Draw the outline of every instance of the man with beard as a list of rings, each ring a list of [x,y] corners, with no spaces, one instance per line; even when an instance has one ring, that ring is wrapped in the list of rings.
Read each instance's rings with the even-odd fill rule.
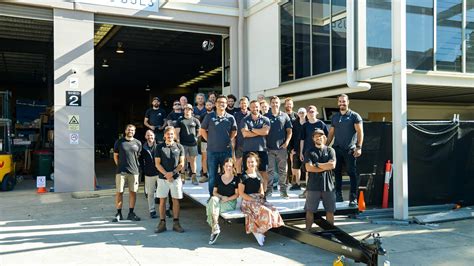
[[[326,139],[324,131],[320,129],[316,129],[312,134],[312,138],[314,142],[311,148],[305,153],[305,167],[309,174],[307,185],[307,193],[305,205],[306,217],[306,229],[308,232],[311,228],[314,220],[314,213],[318,212],[319,202],[322,200],[324,208],[326,212],[326,219],[330,224],[334,224],[334,214],[336,207],[334,188],[334,175],[332,171],[335,167],[336,163],[336,157],[334,149],[325,145]]]
[[[170,126],[175,127],[178,120],[183,117],[182,109],[181,106],[180,101],[176,100],[173,104],[173,110],[171,113],[170,112],[166,118],[166,122],[168,126]]]
[[[305,108],[298,108],[298,118],[293,123],[292,149],[291,153],[292,159],[292,175],[294,179],[291,181],[292,185],[289,190],[301,190],[300,181],[301,176],[302,172],[302,166],[303,162],[301,160],[299,155],[300,153],[300,147],[301,133],[303,126],[306,122],[306,113],[307,113]]]
[[[340,111],[333,116],[331,120],[331,127],[329,131],[329,135],[327,140],[327,144],[330,144],[334,138],[333,148],[335,149],[337,162],[335,170],[336,190],[336,202],[343,202],[342,189],[342,164],[346,165],[347,172],[350,177],[350,183],[349,206],[353,207],[357,205],[356,199],[358,174],[357,172],[356,163],[357,158],[361,156],[362,152],[362,147],[364,135],[363,128],[363,122],[361,116],[357,113],[349,109],[349,97],[345,94],[338,95],[338,104]]]
[[[166,231],[165,210],[166,198],[170,193],[173,203],[173,230],[182,234],[184,231],[179,222],[180,205],[179,200],[183,198],[182,181],[179,177],[179,172],[183,169],[185,157],[183,146],[175,141],[175,131],[173,127],[166,127],[164,132],[165,138],[165,142],[157,146],[157,149],[155,155],[155,165],[159,172],[157,195],[160,200],[159,212],[160,216],[160,221],[155,230],[155,233],[160,233]]]
[[[285,113],[280,111],[280,99],[276,96],[272,96],[270,100],[271,107],[271,111],[264,115],[269,118],[271,126],[267,136],[268,160],[269,167],[268,168],[268,174],[270,178],[269,189],[265,192],[270,195],[273,189],[273,184],[274,182],[273,177],[276,171],[279,177],[278,184],[280,187],[280,196],[285,199],[289,199],[287,192],[287,166],[288,148],[292,135],[292,125],[289,116]],[[275,170],[275,164],[276,163],[277,167]]]
[[[232,115],[234,115],[237,110],[238,112],[238,109],[233,107],[237,99],[233,94],[229,94],[228,96],[227,94],[228,102],[228,106],[226,110],[226,112]]]
[[[117,211],[112,222],[118,222],[123,220],[122,211],[124,186],[126,181],[128,183],[129,191],[129,213],[127,219],[134,221],[140,221],[140,218],[134,213],[134,209],[136,201],[136,195],[139,185],[139,163],[138,159],[142,148],[141,142],[134,137],[136,127],[131,124],[127,124],[125,131],[125,137],[122,138],[116,141],[114,145],[114,152],[113,156],[116,167],[116,191],[115,204]]]
[[[292,174],[292,156],[291,151],[295,148],[293,147],[294,139],[300,137],[293,134],[288,147],[287,152],[288,150],[287,161],[287,166],[288,164],[287,170],[288,182],[290,183],[294,182],[293,179],[295,178]],[[284,103],[285,113],[289,116],[292,126],[295,122],[298,118],[298,117],[297,113],[293,111],[294,104],[292,99],[291,97],[287,97],[286,99],[285,97]]]
[[[201,183],[209,182],[208,181],[208,177],[207,156],[207,140],[200,136],[201,138],[201,148],[202,162],[201,160],[202,168],[202,175],[199,181]],[[200,121],[202,125],[202,122],[207,115],[213,112],[213,110],[214,106],[212,102],[208,101],[207,101],[205,105],[206,113],[204,116],[202,116]]]
[[[235,147],[235,159],[236,157],[235,164],[236,171],[239,175],[242,171],[242,164],[243,150],[243,146],[244,138],[242,134],[241,122],[243,118],[250,114],[248,110],[249,101],[246,97],[242,97],[239,103],[240,109],[235,112],[234,115],[238,129],[234,147]]]
[[[197,185],[199,184],[197,180],[196,173],[197,164],[196,163],[196,158],[198,154],[197,143],[197,139],[200,127],[200,123],[198,119],[193,116],[193,107],[191,104],[187,104],[184,109],[184,117],[178,120],[176,126],[177,141],[183,146],[185,153],[185,157],[190,166],[191,174],[191,180],[193,185]],[[189,180],[189,177],[184,178]]]
[[[145,136],[146,141],[144,142],[143,147],[141,154],[140,159],[145,177],[145,185],[148,204],[150,217],[155,220],[158,217],[156,213],[155,202],[155,194],[158,176],[158,171],[155,165],[155,154],[157,145],[155,141],[155,135],[152,130],[147,130]]]
[[[232,141],[237,134],[237,128],[234,116],[228,114],[225,110],[227,106],[227,97],[224,95],[219,95],[216,100],[216,111],[206,115],[201,126],[201,134],[208,142],[207,152],[208,157],[207,159],[209,179],[208,186],[210,195],[212,196],[212,192],[214,187],[217,174],[218,166],[224,166],[224,160],[232,156]]]
[[[195,103],[196,101],[196,106],[194,107],[193,114],[201,123],[203,119],[207,112],[206,113],[205,102],[205,98],[203,93],[198,93],[197,95],[196,93]]]
[[[258,170],[262,178],[263,191],[267,191],[268,180],[269,176],[267,172],[268,164],[267,142],[266,137],[270,130],[270,120],[266,117],[260,114],[259,109],[259,103],[255,100],[250,101],[250,114],[243,118],[240,126],[243,137],[243,162],[246,162],[249,153],[253,153],[257,154],[260,160]],[[245,163],[243,167],[244,172],[248,169]]]
[[[145,126],[152,130],[155,134],[155,138],[158,142],[162,142],[163,140],[163,130],[165,126],[166,111],[161,108],[160,107],[160,100],[158,97],[154,97],[152,101],[152,107],[147,110],[145,114],[144,123]]]

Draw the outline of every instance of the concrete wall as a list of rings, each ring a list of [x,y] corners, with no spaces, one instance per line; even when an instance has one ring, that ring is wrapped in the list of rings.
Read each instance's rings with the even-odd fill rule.
[[[94,148],[94,45],[93,41],[94,33],[94,17],[92,13],[55,9],[54,14],[54,121],[55,128],[54,133],[55,144],[54,146],[55,192],[61,192],[94,190],[94,161],[95,157]],[[82,107],[66,106],[66,93],[70,90],[82,92]],[[70,115],[79,115],[79,131],[70,130],[68,124]],[[79,78],[79,89],[71,89],[69,83],[71,77]],[[78,144],[70,144],[70,137],[71,133],[79,133]],[[73,68],[77,74],[71,73]]]
[[[247,55],[246,69],[247,83],[247,88],[245,93],[252,99],[254,98],[265,89],[274,88],[279,86],[279,42],[279,5],[275,3],[266,7],[258,12],[253,14],[246,19],[247,32],[245,48]]]
[[[453,118],[453,114],[460,114],[460,120],[474,120],[474,106],[449,105],[443,104],[434,104],[408,103],[408,120],[450,120]],[[358,100],[350,100],[350,108],[359,113],[364,119],[368,119],[368,113],[370,112],[391,113],[391,101]],[[322,107],[331,108],[338,108],[336,99],[334,98],[322,98],[295,102],[295,111],[300,107],[306,107],[309,105],[315,105],[318,109],[319,114],[318,117],[322,118],[323,114]]]

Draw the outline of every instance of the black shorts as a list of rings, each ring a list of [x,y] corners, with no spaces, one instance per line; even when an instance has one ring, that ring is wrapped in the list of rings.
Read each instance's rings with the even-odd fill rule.
[[[336,209],[336,199],[335,192],[333,191],[308,191],[307,189],[306,194],[305,211],[316,213],[318,210],[320,202],[322,199],[324,209],[325,211],[330,213],[334,213]]]
[[[268,153],[265,151],[255,151],[252,153],[257,153],[259,157],[259,163],[258,170],[261,172],[267,171],[268,169]],[[246,162],[247,156],[251,151],[247,152],[243,152],[243,162],[242,160],[243,171],[246,171]]]
[[[297,169],[295,170],[301,169],[303,164],[301,160],[300,161],[300,157],[299,154],[293,154],[293,160],[292,169]]]

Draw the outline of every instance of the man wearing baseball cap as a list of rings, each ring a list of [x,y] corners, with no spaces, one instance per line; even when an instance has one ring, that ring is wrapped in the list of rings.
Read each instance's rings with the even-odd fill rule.
[[[155,134],[155,140],[159,143],[163,142],[163,130],[165,126],[166,111],[161,108],[160,107],[160,100],[157,96],[152,99],[152,107],[147,110],[145,114],[144,123],[145,126],[152,130]]]
[[[191,180],[194,185],[198,185],[199,183],[196,176],[196,158],[198,154],[197,143],[198,136],[199,132],[201,126],[199,120],[193,116],[193,106],[190,104],[184,104],[184,116],[178,120],[175,127],[177,136],[177,140],[184,148],[185,155],[186,161],[190,164],[191,172]],[[185,178],[189,180],[189,176]]]
[[[336,207],[336,196],[334,191],[335,187],[335,179],[333,171],[336,165],[336,157],[334,149],[325,145],[327,139],[325,133],[322,129],[316,128],[312,134],[313,143],[314,143],[312,148],[306,151],[304,158],[306,171],[309,173],[307,183],[307,192],[305,205],[306,217],[306,230],[310,230],[314,221],[314,213],[318,211],[319,203],[322,200],[324,208],[326,212],[326,219],[329,223],[334,224],[334,214]]]

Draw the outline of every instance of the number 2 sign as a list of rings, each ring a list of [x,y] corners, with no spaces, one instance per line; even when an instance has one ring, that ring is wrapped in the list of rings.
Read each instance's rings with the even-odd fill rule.
[[[81,106],[81,92],[79,91],[66,91],[66,106]]]

